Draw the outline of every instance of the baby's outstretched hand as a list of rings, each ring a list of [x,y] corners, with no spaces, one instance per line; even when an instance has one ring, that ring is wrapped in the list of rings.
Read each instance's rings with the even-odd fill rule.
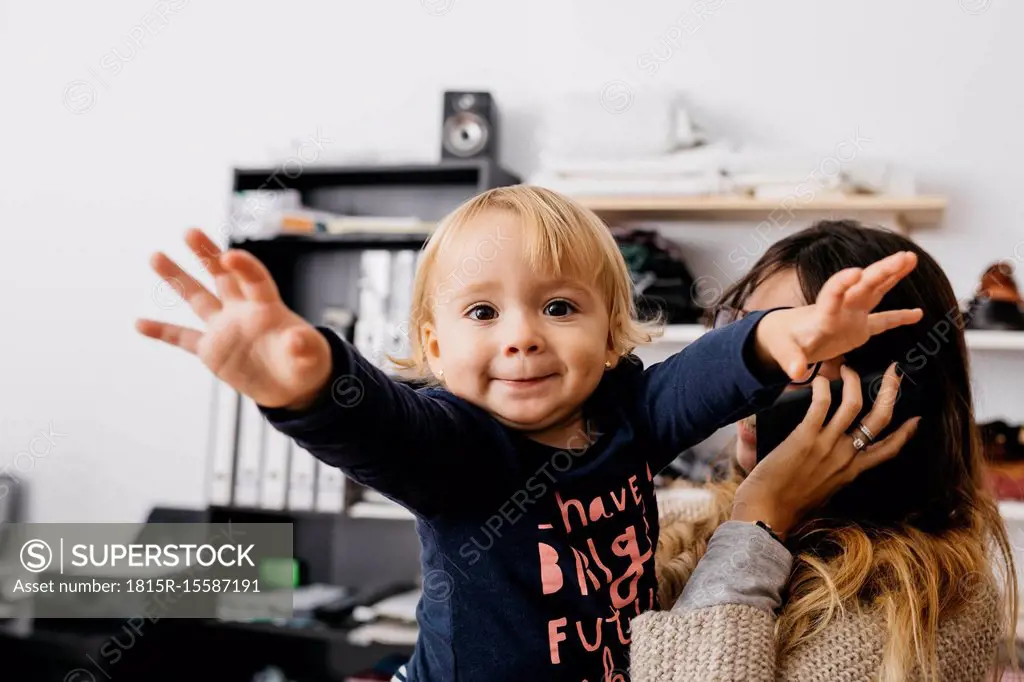
[[[151,265],[155,272],[176,290],[206,324],[205,331],[147,319],[137,320],[136,327],[141,334],[181,348],[197,356],[217,377],[263,406],[299,409],[309,404],[325,387],[331,373],[331,354],[328,342],[315,328],[285,305],[269,272],[263,264],[250,253],[240,250],[223,251],[199,229],[190,229],[185,236],[186,243],[215,281],[218,295],[213,294],[163,253],[153,254]]]
[[[757,352],[762,361],[779,366],[796,382],[806,376],[809,363],[835,358],[863,345],[873,336],[897,327],[921,321],[924,312],[919,308],[872,313],[887,292],[917,266],[917,256],[912,252],[900,252],[878,261],[865,268],[850,268],[836,273],[825,282],[814,304],[774,312],[767,314],[757,327]]]

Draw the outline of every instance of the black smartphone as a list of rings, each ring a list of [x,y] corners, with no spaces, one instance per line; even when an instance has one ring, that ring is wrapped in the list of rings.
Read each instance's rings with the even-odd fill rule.
[[[808,387],[784,392],[772,406],[757,413],[756,419],[757,461],[759,462],[780,445],[796,428],[805,417],[811,405],[812,389]],[[875,435],[876,443],[901,426],[906,420],[922,414],[928,393],[927,376],[920,370],[909,367],[904,363],[900,363],[899,369],[904,375],[897,394],[890,423],[881,433]],[[856,420],[851,425],[851,429],[870,411],[883,386],[884,370],[861,375],[861,388],[864,405]],[[826,423],[832,419],[842,402],[844,380],[838,379],[830,382],[831,402],[827,415]],[[885,393],[881,399],[892,399]]]

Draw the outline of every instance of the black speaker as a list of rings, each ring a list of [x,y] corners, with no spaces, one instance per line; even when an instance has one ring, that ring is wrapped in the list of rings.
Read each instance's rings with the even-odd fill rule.
[[[444,96],[442,140],[442,159],[468,159],[487,158],[496,160],[498,145],[498,111],[493,97],[486,92],[445,91]]]

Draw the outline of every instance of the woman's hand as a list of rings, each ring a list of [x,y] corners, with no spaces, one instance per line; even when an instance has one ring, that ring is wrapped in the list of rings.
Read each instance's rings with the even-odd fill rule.
[[[910,419],[892,434],[861,452],[854,447],[852,436],[847,433],[863,406],[860,376],[853,370],[843,365],[841,372],[844,383],[842,403],[829,422],[824,423],[831,401],[829,381],[820,375],[812,383],[812,404],[805,418],[787,439],[755,466],[736,492],[732,519],[751,522],[764,521],[783,538],[807,512],[821,505],[843,486],[851,482],[862,472],[896,455],[914,433],[921,417]],[[882,386],[871,410],[860,422],[875,434],[880,433],[890,422],[902,377],[897,376],[894,362],[883,375]]]
[[[196,355],[217,377],[263,406],[298,409],[310,403],[326,385],[331,371],[331,354],[328,342],[315,328],[284,305],[276,285],[264,265],[250,253],[238,250],[223,252],[199,229],[190,229],[184,240],[209,273],[214,277],[219,298],[212,293],[161,252],[151,258],[151,267],[187,301],[191,308],[206,324],[205,332],[163,322],[141,319],[136,322],[136,329],[144,335],[181,348]]]
[[[828,279],[821,289],[814,304],[774,311],[761,320],[756,330],[756,352],[761,362],[768,366],[779,366],[794,382],[806,378],[808,364],[837,357],[861,346],[873,336],[897,327],[918,322],[924,316],[921,309],[883,311],[872,313],[887,293],[917,266],[917,256],[912,252],[900,252],[878,261],[865,268],[853,268],[842,270]]]

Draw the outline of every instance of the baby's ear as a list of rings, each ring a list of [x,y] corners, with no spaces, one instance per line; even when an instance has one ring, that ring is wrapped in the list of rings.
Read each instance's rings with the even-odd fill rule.
[[[615,340],[614,329],[610,328],[607,339],[607,351],[616,356],[620,354],[616,346]]]
[[[615,348],[613,339],[610,335],[608,345],[606,352],[606,367],[612,368],[616,366],[621,359],[621,353]]]
[[[436,330],[432,322],[425,322],[419,331],[419,338],[424,356],[428,361],[439,357],[440,353],[439,342]]]
[[[439,373],[443,368],[440,358],[440,351],[439,342],[435,327],[428,322],[423,324],[419,333],[420,353],[421,362],[425,364],[424,370],[427,370],[435,376],[439,376]]]

